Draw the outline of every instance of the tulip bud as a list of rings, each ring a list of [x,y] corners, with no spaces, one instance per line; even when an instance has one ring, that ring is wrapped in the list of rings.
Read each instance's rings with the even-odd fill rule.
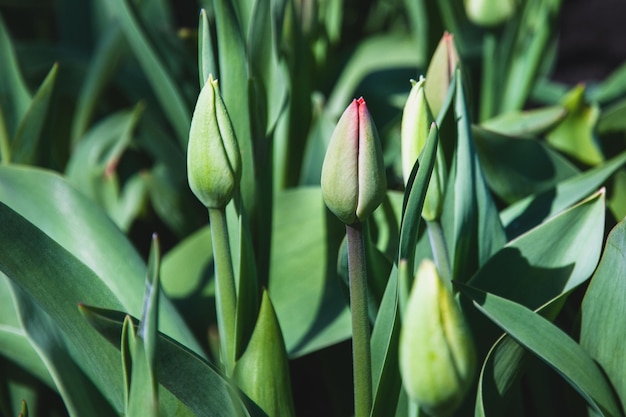
[[[461,403],[473,379],[476,365],[476,355],[470,331],[465,322],[463,314],[451,291],[441,280],[433,262],[425,259],[418,269],[405,311],[400,337],[399,355],[400,369],[404,386],[408,395],[433,417],[450,416]]]
[[[425,80],[422,76],[418,82],[411,80],[412,88],[403,111],[401,126],[401,147],[403,174],[405,184],[408,182],[413,166],[425,147],[430,131],[434,126],[434,120],[424,92]],[[443,155],[440,148],[437,148],[437,160],[433,168],[422,211],[422,216],[425,220],[433,221],[439,218],[442,208],[445,179],[442,174],[445,172]]]
[[[232,124],[223,101],[219,93],[218,82],[209,74],[209,79],[200,92],[191,122],[187,158],[188,180],[191,189],[198,199],[208,208],[223,208],[230,200],[239,183],[241,176],[241,156]]]
[[[386,179],[381,147],[376,128],[367,109],[366,104],[363,98],[354,100],[343,113],[332,135],[323,164],[321,178],[322,195],[327,206],[343,223],[350,224],[365,220],[380,204],[385,196],[386,188]]]
[[[499,25],[503,23],[511,17],[514,12],[517,5],[517,0],[465,0],[464,3],[467,16],[470,21],[478,26],[487,27],[491,27]]]
[[[454,44],[454,36],[446,32],[441,39],[430,61],[426,74],[425,93],[433,115],[437,118],[444,105],[451,83],[453,77],[460,60],[458,53]]]

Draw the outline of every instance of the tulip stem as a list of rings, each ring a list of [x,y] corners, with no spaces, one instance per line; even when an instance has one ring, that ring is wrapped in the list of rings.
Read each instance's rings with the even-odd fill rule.
[[[231,376],[235,361],[235,331],[236,309],[236,290],[226,217],[225,208],[209,208],[209,214],[215,266],[216,290],[216,307],[220,344],[221,356],[226,375]]]
[[[437,219],[433,221],[426,221],[427,228],[432,252],[434,257],[434,261],[436,265],[440,276],[444,284],[451,289],[452,271],[445,238],[441,224]]]
[[[368,313],[367,286],[367,277],[362,224],[357,222],[346,227],[348,254],[348,264],[350,297],[352,324],[353,372],[354,380],[355,406],[355,417],[369,417],[372,405],[372,386],[370,340],[370,325]]]

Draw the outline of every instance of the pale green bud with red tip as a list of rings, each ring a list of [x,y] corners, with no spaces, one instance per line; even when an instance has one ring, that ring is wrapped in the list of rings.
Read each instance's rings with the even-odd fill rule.
[[[428,413],[434,417],[443,417],[451,415],[462,402],[474,378],[476,367],[476,353],[471,334],[459,305],[450,288],[443,283],[433,262],[425,259],[419,266],[407,304],[400,336],[399,356],[400,368],[404,387],[410,398],[415,401]]]
[[[434,52],[426,72],[425,94],[433,114],[436,119],[443,107],[457,67],[460,63],[460,59],[454,43],[454,36],[447,32],[445,32]]]
[[[424,91],[425,80],[422,76],[418,82],[411,80],[412,88],[404,108],[401,125],[401,149],[403,176],[405,184],[407,184],[413,167],[424,148],[431,130],[436,128],[432,114]],[[422,211],[422,216],[425,220],[432,221],[436,220],[440,217],[443,201],[445,182],[445,164],[441,150],[437,149],[437,159],[429,183]]]
[[[350,224],[365,220],[380,204],[384,199],[387,184],[380,142],[376,128],[362,97],[354,100],[343,113],[332,135],[323,164],[321,178],[322,195],[327,206],[343,223]]]
[[[191,123],[189,138],[187,158],[188,180],[191,189],[198,199],[208,208],[223,208],[231,199],[241,179],[241,157],[237,141],[232,124],[224,103],[219,92],[218,83],[210,74],[209,78],[202,89],[198,98]]]
[[[478,26],[487,27],[492,27],[502,24],[512,16],[517,6],[518,0],[465,0],[464,3],[467,16],[470,21]]]

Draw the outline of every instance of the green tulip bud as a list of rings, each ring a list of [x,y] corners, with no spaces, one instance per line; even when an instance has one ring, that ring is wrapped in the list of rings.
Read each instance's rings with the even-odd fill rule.
[[[413,85],[403,111],[401,126],[401,148],[403,175],[405,184],[408,182],[413,166],[425,147],[430,131],[434,126],[434,120],[424,90],[425,80],[422,76],[418,82],[410,80]],[[442,150],[437,148],[437,160],[434,166],[426,194],[421,216],[426,220],[431,221],[437,220],[441,214],[445,182],[443,175],[445,171]]]
[[[234,130],[218,88],[218,82],[209,74],[209,79],[200,92],[191,122],[187,158],[188,180],[191,189],[198,199],[208,208],[223,208],[231,199],[235,190],[238,186],[241,176],[241,157]]]
[[[458,53],[454,44],[454,36],[446,31],[441,39],[430,61],[426,74],[425,93],[433,115],[437,118],[444,105],[453,77],[460,60]]]
[[[487,27],[491,27],[499,25],[503,23],[510,18],[515,11],[517,4],[517,0],[465,0],[464,3],[467,16],[470,21],[478,26]]]
[[[403,384],[408,395],[433,417],[450,416],[461,403],[474,377],[476,364],[476,354],[470,331],[466,324],[463,314],[450,288],[444,285],[433,262],[425,259],[419,266],[407,304],[400,336],[399,359]]]
[[[377,131],[363,98],[354,100],[343,113],[332,135],[323,164],[321,178],[322,195],[327,206],[343,223],[350,224],[365,220],[380,204],[384,198],[386,190],[386,179],[381,147]]]

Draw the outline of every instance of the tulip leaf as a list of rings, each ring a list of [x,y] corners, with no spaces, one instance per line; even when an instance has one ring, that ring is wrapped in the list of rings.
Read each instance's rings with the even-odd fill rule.
[[[212,74],[214,78],[219,79],[219,69],[215,60],[215,55],[214,51],[210,25],[209,24],[206,10],[202,9],[200,12],[198,32],[198,60],[200,83],[200,89],[202,88],[208,79],[210,74]]]
[[[13,292],[21,323],[29,340],[42,359],[51,375],[69,413],[73,415],[109,416],[115,413],[111,406],[100,391],[83,371],[66,346],[65,335],[51,316],[45,313],[29,295],[13,283]]]
[[[617,417],[622,415],[620,408],[613,395],[611,387],[599,366],[592,359],[587,352],[564,332],[544,318],[525,307],[512,301],[467,285],[459,284],[460,291],[466,296],[472,299],[476,308],[484,314],[510,336],[527,349],[536,355],[564,378],[588,403],[598,414]]]
[[[604,227],[605,198],[603,192],[598,192],[586,200],[554,217],[537,227],[510,242],[493,256],[476,274],[470,281],[471,285],[502,297],[510,299],[532,309],[536,309],[551,300],[579,285],[590,277],[596,267],[601,251]]]
[[[30,164],[35,162],[44,125],[49,107],[58,69],[58,64],[54,64],[52,68],[38,90],[33,97],[31,102],[28,107],[21,120],[17,131],[12,143],[12,160],[17,163]]]
[[[547,142],[557,149],[567,154],[588,165],[596,165],[602,162],[604,158],[595,136],[595,130],[600,114],[600,110],[598,104],[590,104],[585,101],[585,86],[579,85],[572,90],[563,100],[563,105],[568,111],[567,115],[563,121],[547,134],[546,138]]]
[[[445,209],[442,220],[444,227],[448,224],[453,226],[444,230],[448,243],[452,265],[452,278],[459,280],[467,280],[495,252],[503,246],[506,241],[505,235],[494,203],[485,181],[475,148],[470,126],[469,113],[466,102],[461,73],[457,70],[456,81],[455,114],[457,125],[457,143],[452,172],[447,189],[447,203],[453,202],[452,209],[446,217]]]
[[[392,415],[396,409],[401,386],[401,381],[399,371],[398,348],[399,344],[400,324],[398,301],[397,274],[392,272],[387,284],[371,336],[372,376],[374,395],[371,417],[380,417]]]
[[[17,132],[19,124],[27,110],[31,100],[31,96],[19,68],[14,48],[3,20],[0,16],[0,142],[3,148],[8,145],[10,141]],[[3,159],[6,155],[2,155]]]
[[[191,118],[191,110],[181,91],[164,64],[141,25],[139,19],[132,6],[128,0],[111,0],[111,6],[116,12],[125,35],[129,43],[153,88],[158,99],[182,146],[186,148]]]
[[[196,415],[209,415],[219,417],[225,417],[238,416],[242,406],[226,379],[210,364],[185,347],[162,333],[158,333],[156,362],[160,377],[160,384],[168,390]],[[126,314],[122,312],[92,307],[84,304],[79,306],[80,311],[86,320],[108,341],[108,346],[120,348],[121,344],[122,329]],[[159,393],[160,397],[165,391],[161,390]],[[245,416],[255,415],[246,412]],[[136,323],[136,319],[131,320]]]
[[[481,127],[473,127],[473,135],[475,139],[477,152],[479,156],[485,179],[491,190],[506,202],[510,204],[530,195],[538,193],[554,187],[560,182],[578,174],[579,170],[559,154],[539,141],[508,136],[485,129]]]
[[[334,216],[326,211],[319,187],[304,187],[285,191],[277,194],[274,205],[274,210],[269,291],[283,334],[288,354],[293,358],[342,341],[350,337],[350,315],[336,275],[337,255],[341,238],[345,232]]]
[[[91,284],[76,287],[76,300],[64,299],[63,305],[68,303],[87,302],[92,297],[98,295],[98,288],[105,288],[110,298],[97,305],[123,310],[138,316],[142,305],[143,286],[145,275],[145,264],[131,244],[119,230],[96,205],[68,184],[62,177],[44,170],[15,166],[0,167],[0,200],[4,205],[4,211],[11,212],[10,218],[23,217],[17,224],[25,229],[46,237],[45,245],[58,245],[60,259],[68,259],[71,264],[78,262],[83,265],[80,270],[86,270],[84,280]],[[164,300],[160,305],[161,330],[197,352],[201,349],[169,301]],[[45,296],[44,287],[56,285],[63,287],[64,280],[57,281],[46,279],[39,283],[30,282]],[[0,251],[0,255],[18,248],[17,242],[28,244],[20,234],[20,238]],[[21,256],[33,253],[25,248]],[[67,285],[74,286],[68,276]],[[32,262],[28,262],[29,267],[36,267]]]
[[[529,196],[508,207],[500,213],[500,217],[506,229],[507,238],[511,239],[525,232],[581,200],[596,190],[617,170],[626,164],[626,151],[594,168],[560,182],[554,187],[537,194]]]
[[[626,290],[626,220],[623,220],[610,232],[600,263],[589,285],[582,304],[581,345],[602,368],[613,385],[624,409],[626,409],[626,365],[622,359],[626,353],[626,336],[622,330],[626,324],[626,306],[623,301],[623,296]]]
[[[538,135],[550,129],[560,122],[566,116],[567,112],[562,106],[552,106],[532,110],[508,112],[497,116],[485,121],[480,124],[480,128],[491,132],[514,137],[518,136],[525,137]]]

